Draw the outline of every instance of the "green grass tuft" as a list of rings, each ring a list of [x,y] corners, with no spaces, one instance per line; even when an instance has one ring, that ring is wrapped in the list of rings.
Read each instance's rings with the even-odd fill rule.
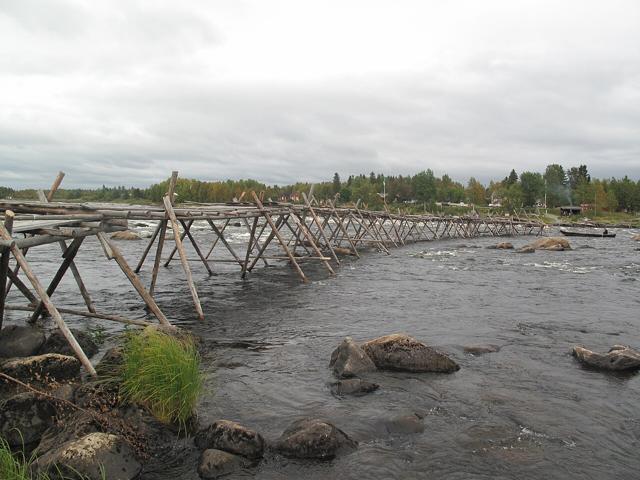
[[[121,390],[126,400],[146,406],[160,421],[167,423],[177,423],[183,427],[193,413],[197,400],[202,388],[202,377],[199,366],[199,355],[193,341],[186,339],[179,339],[152,329],[146,329],[141,332],[131,333],[126,338],[124,349],[124,363],[122,369],[122,379]]]
[[[27,460],[23,452],[12,453],[11,449],[5,439],[0,436],[0,479],[5,480],[50,480],[49,476],[43,473],[32,474],[31,469],[31,465],[35,460],[34,456]]]

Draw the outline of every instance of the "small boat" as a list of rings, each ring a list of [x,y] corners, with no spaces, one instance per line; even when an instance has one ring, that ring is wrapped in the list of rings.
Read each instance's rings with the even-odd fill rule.
[[[615,238],[617,234],[611,233],[581,232],[571,231],[560,229],[561,233],[566,236],[586,237],[607,238]]]

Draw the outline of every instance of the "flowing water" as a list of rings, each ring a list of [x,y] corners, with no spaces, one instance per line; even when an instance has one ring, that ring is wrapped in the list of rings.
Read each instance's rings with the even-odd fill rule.
[[[272,441],[294,420],[308,416],[326,418],[360,442],[357,451],[329,462],[294,461],[270,454],[254,469],[227,478],[286,479],[402,479],[425,478],[460,479],[562,478],[581,479],[640,478],[640,462],[640,376],[614,375],[581,368],[569,353],[575,343],[601,352],[618,343],[640,347],[640,253],[631,231],[617,230],[617,239],[573,238],[573,251],[524,254],[483,248],[496,242],[495,238],[452,240],[415,244],[392,250],[390,255],[368,252],[360,260],[346,259],[335,277],[328,277],[320,267],[304,267],[312,282],[303,286],[286,265],[256,269],[249,279],[242,282],[236,269],[227,264],[212,278],[193,262],[195,275],[207,319],[198,323],[177,261],[161,272],[157,301],[172,320],[202,337],[206,387],[198,409],[203,424],[222,418],[234,420],[257,430]],[[333,379],[327,365],[332,351],[346,335],[360,341],[401,331],[449,353],[462,367],[455,374],[416,374],[381,372],[369,376],[381,389],[363,397],[334,397],[325,384]],[[106,262],[95,240],[88,241],[77,262],[100,310],[142,316],[139,299],[112,262]],[[197,451],[187,450],[146,470],[144,479],[197,479]],[[416,434],[389,434],[385,422],[395,416],[413,413],[424,415],[425,432]],[[65,279],[64,289],[54,297],[60,305],[79,305],[73,280]],[[45,281],[53,270],[42,248],[28,252]],[[494,344],[501,347],[499,352],[476,356],[463,353],[463,345]],[[142,242],[118,243],[133,264],[142,252]],[[531,239],[511,238],[517,248]],[[240,228],[231,231],[231,239],[245,235]],[[141,277],[149,281],[150,260]],[[96,326],[97,322],[82,320],[75,323]],[[12,311],[11,320],[22,318]]]

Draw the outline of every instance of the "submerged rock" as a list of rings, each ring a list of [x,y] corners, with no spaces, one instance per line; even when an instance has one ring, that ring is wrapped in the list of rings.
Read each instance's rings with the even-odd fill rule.
[[[404,415],[398,416],[382,422],[383,429],[386,430],[386,434],[392,435],[401,434],[405,435],[410,434],[420,433],[424,432],[425,428],[422,417],[414,413],[415,414]]]
[[[459,370],[460,366],[446,355],[404,334],[392,334],[372,340],[363,344],[362,348],[378,368],[414,372],[433,372],[450,373]]]
[[[5,358],[30,356],[36,354],[45,341],[45,334],[41,329],[24,325],[6,325],[0,332],[0,356]]]
[[[640,369],[640,352],[632,349],[627,346],[619,345],[614,345],[607,354],[601,354],[591,351],[580,346],[574,347],[572,353],[579,361],[591,367],[613,371],[634,370]]]
[[[371,372],[376,370],[376,366],[370,357],[366,354],[364,350],[355,343],[350,337],[346,337],[343,341],[332,353],[329,367],[332,368],[336,376],[344,378],[353,377],[363,373]]]
[[[52,353],[56,353],[64,355],[75,356],[75,354],[72,349],[67,340],[60,330],[56,330],[47,338],[39,353],[41,354]],[[78,329],[70,329],[73,335],[88,358],[92,357],[97,353],[99,349],[90,334]]]
[[[296,421],[288,428],[284,432],[275,445],[275,449],[283,455],[292,458],[327,460],[331,459],[340,454],[350,452],[357,448],[357,443],[341,430],[328,422],[317,419],[308,418]]]
[[[118,240],[141,240],[141,238],[138,234],[134,232],[129,230],[124,230],[126,231],[120,231],[116,232],[111,235],[111,239]]]
[[[335,395],[341,396],[344,395],[348,395],[361,396],[379,389],[379,385],[371,382],[364,381],[358,378],[349,378],[329,384],[331,392]]]
[[[479,355],[489,353],[494,353],[499,351],[501,347],[494,345],[471,345],[464,347],[464,352],[474,355]]]
[[[105,433],[94,432],[87,435],[77,440],[71,440],[50,451],[43,454],[35,463],[36,469],[40,472],[47,473],[65,478],[83,478],[96,479],[106,478],[110,480],[130,480],[136,477],[141,470],[141,465],[136,459],[132,448],[121,436]]]
[[[535,253],[535,248],[534,248],[530,246],[524,246],[517,250],[516,249],[516,253]]]
[[[347,248],[339,247],[333,247],[334,252],[338,255],[355,255],[353,251]]]
[[[243,456],[252,459],[262,458],[263,454],[265,441],[262,436],[256,432],[235,422],[224,420],[219,420],[197,433],[194,440],[196,445],[199,449],[216,449]]]
[[[207,449],[201,454],[200,461],[198,468],[198,473],[202,479],[215,479],[233,472],[240,469],[245,468],[250,466],[249,462],[241,456],[235,455],[221,450],[213,449]]]
[[[486,248],[491,249],[512,249],[515,247],[509,242],[500,242],[500,243],[486,247]]]
[[[640,241],[640,234],[637,234],[633,236],[632,239],[632,240],[636,241]]]
[[[46,384],[73,380],[78,378],[80,371],[80,361],[74,357],[57,354],[44,354],[33,356],[6,360],[0,363],[0,372],[15,378],[27,384]],[[8,381],[0,380],[0,385],[4,384]]]
[[[53,425],[57,411],[53,401],[31,392],[16,394],[0,404],[0,437],[4,438],[11,447],[20,447],[38,441],[44,432]]]

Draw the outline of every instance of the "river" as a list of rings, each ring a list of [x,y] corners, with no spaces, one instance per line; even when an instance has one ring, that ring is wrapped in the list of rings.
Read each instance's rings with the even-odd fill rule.
[[[571,238],[572,251],[525,254],[484,248],[498,241],[494,238],[444,240],[392,249],[390,255],[370,251],[358,259],[348,258],[331,278],[319,267],[304,267],[312,281],[305,286],[286,265],[256,269],[247,281],[240,280],[236,266],[224,265],[216,276],[208,277],[201,265],[192,264],[207,320],[195,320],[194,310],[177,261],[161,273],[157,301],[172,321],[195,332],[203,341],[202,362],[206,373],[205,390],[198,409],[203,425],[224,417],[256,429],[272,441],[293,421],[306,415],[328,419],[359,442],[357,451],[329,462],[294,461],[270,454],[254,469],[227,478],[286,479],[399,479],[428,478],[451,479],[618,479],[639,478],[640,378],[636,375],[614,375],[581,368],[569,353],[576,343],[601,352],[618,343],[640,347],[640,253],[631,231],[619,229],[615,239]],[[377,373],[368,377],[380,385],[380,390],[362,397],[333,397],[326,384],[333,379],[328,364],[331,352],[346,335],[362,341],[401,331],[448,353],[462,366],[456,374]],[[141,317],[140,301],[113,262],[107,262],[93,238],[79,254],[78,265],[100,310]],[[187,450],[146,469],[142,479],[197,479],[197,451]],[[389,434],[383,425],[386,419],[414,412],[424,416],[425,432],[416,434]],[[28,252],[44,281],[54,271],[45,247]],[[80,305],[72,279],[67,279],[54,299],[58,305]],[[463,353],[463,345],[492,344],[500,346],[499,352],[476,356]],[[118,242],[132,264],[139,258],[144,242]],[[148,283],[151,263],[149,259],[141,278]],[[521,237],[509,239],[518,247],[531,239]],[[72,320],[73,325],[98,325],[95,321]],[[108,326],[107,336],[120,327]],[[13,322],[21,316],[11,311]]]

